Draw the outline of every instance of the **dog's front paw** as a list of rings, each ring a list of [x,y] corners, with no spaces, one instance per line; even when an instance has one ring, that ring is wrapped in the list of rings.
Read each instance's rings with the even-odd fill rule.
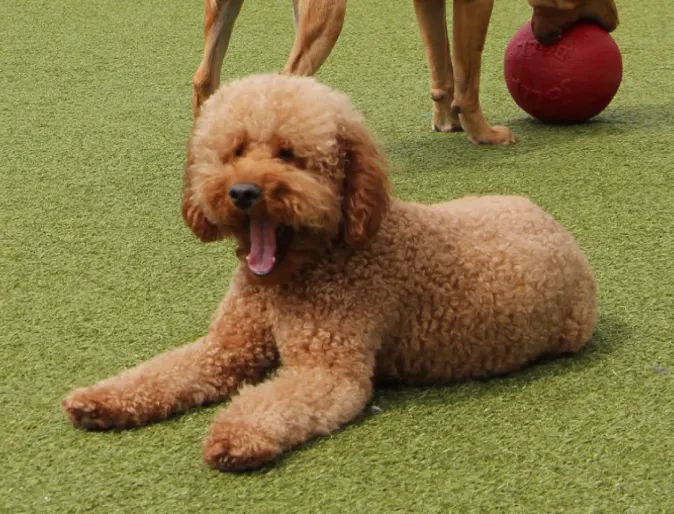
[[[74,391],[61,402],[61,407],[73,424],[79,428],[91,430],[119,429],[127,428],[136,424],[133,413],[124,408],[121,400],[108,392],[85,388]]]
[[[210,467],[225,471],[246,471],[256,469],[273,460],[283,452],[280,446],[259,431],[242,423],[230,423],[225,420],[218,420],[211,429],[203,444],[203,459]]]
[[[433,116],[432,126],[432,130],[436,132],[450,133],[464,131],[457,114],[449,108],[449,105],[444,106],[436,105]]]

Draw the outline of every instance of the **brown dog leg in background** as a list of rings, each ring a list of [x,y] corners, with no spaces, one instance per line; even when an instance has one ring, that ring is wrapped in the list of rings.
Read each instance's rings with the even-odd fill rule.
[[[450,54],[446,18],[446,0],[415,0],[415,9],[424,44],[431,77],[431,87],[434,104],[433,129],[446,132],[464,129],[473,143],[490,144],[506,144],[515,142],[515,136],[505,127],[490,127],[484,118],[479,105],[479,88],[481,56],[494,0],[454,0],[454,71]],[[293,10],[296,32],[294,45],[282,73],[312,76],[321,66],[332,50],[340,34],[345,18],[346,0],[293,0]],[[197,116],[200,106],[219,86],[221,69],[235,21],[244,0],[205,0],[205,43],[202,61],[193,79],[193,116]]]
[[[346,7],[346,0],[293,0],[293,11],[296,34],[295,41],[287,62],[283,70],[285,74],[306,75],[313,75],[321,66],[332,50],[341,32],[345,17]]]
[[[205,40],[204,49],[201,62],[193,77],[193,100],[192,105],[194,118],[196,118],[201,104],[219,87],[221,67],[229,44],[231,34],[244,0],[205,0],[204,34]]]
[[[296,39],[283,71],[284,73],[300,75],[313,75],[321,66],[332,50],[340,34],[344,22],[346,7],[346,0],[293,0],[293,13],[296,31]],[[204,19],[205,41],[202,60],[193,78],[193,115],[196,119],[201,104],[219,87],[221,70],[235,22],[238,16],[244,0],[205,0],[205,15]]]
[[[465,130],[473,144],[510,144],[516,141],[515,135],[505,126],[489,126],[482,112],[479,99],[481,59],[493,7],[494,0],[453,0],[453,64],[450,54],[446,16],[446,0],[414,0],[415,11],[420,29],[430,73],[431,95],[434,101],[433,130],[445,132]],[[296,35],[293,47],[283,70],[284,74],[313,75],[328,57],[340,35],[345,18],[346,0],[292,0]],[[201,63],[193,78],[193,114],[195,118],[203,101],[216,90],[220,82],[221,68],[235,22],[244,0],[205,0],[205,45]],[[527,0],[533,9],[532,19],[538,42],[552,41],[570,24],[582,18],[595,20],[610,32],[616,28],[618,21],[614,0]]]
[[[494,2],[490,0],[454,0],[453,7],[453,44],[455,92],[452,108],[459,117],[463,128],[468,134],[470,140],[475,144],[510,144],[516,142],[516,136],[505,126],[490,126],[484,118],[479,101],[481,59]]]
[[[448,37],[446,17],[446,0],[414,0],[414,7],[423,42],[430,74],[431,97],[434,103],[434,109],[432,123],[432,129],[441,132],[452,132],[462,130],[461,124],[457,115],[453,113],[451,108],[454,97],[454,78]]]

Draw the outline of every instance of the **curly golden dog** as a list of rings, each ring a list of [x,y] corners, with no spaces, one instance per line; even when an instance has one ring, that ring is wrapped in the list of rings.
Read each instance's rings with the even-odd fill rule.
[[[504,374],[518,370],[542,356],[576,352],[589,342],[597,320],[596,286],[591,267],[572,235],[547,213],[522,196],[468,197],[434,205],[404,202],[389,192],[385,157],[347,96],[309,77],[267,74],[248,77],[224,85],[205,102],[188,144],[182,211],[186,223],[203,242],[232,237],[237,242],[238,268],[205,336],[188,345],[172,350],[113,377],[71,393],[61,404],[75,426],[90,429],[121,429],[149,423],[202,404],[232,400],[217,416],[202,446],[206,463],[222,470],[254,469],[313,437],[329,434],[358,416],[371,398],[377,383],[438,384]]]
[[[516,142],[516,136],[506,126],[491,126],[483,115],[480,103],[480,79],[482,55],[495,0],[452,0],[453,20],[453,55],[450,55],[446,0],[414,0],[414,8],[430,74],[430,86],[434,109],[432,123],[433,130],[444,132],[466,131],[473,144],[508,144]],[[317,71],[330,54],[341,32],[345,20],[346,0],[292,0],[296,35],[294,44],[283,70],[285,74],[312,75]],[[193,113],[196,118],[201,104],[218,87],[223,62],[234,26],[244,0],[204,0],[204,47],[201,62],[193,77]],[[532,10],[531,21],[535,38],[542,44],[551,44],[560,38],[564,30],[579,20],[592,20],[611,32],[618,27],[618,13],[614,0],[527,0]]]

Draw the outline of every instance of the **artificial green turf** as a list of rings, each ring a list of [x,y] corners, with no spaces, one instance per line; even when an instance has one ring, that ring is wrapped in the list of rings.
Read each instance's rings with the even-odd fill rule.
[[[154,426],[118,434],[80,432],[71,427],[59,410],[59,400],[72,388],[98,380],[202,334],[226,287],[233,264],[230,244],[201,245],[182,224],[178,211],[185,141],[191,124],[191,77],[200,59],[202,44],[202,1],[3,0],[0,10],[0,406],[0,512],[260,513],[327,512],[531,512],[674,513],[674,206],[674,92],[674,13],[668,0],[618,2],[622,24],[614,35],[624,53],[624,82],[612,105],[597,121],[581,127],[550,128],[528,120],[509,97],[502,76],[502,57],[507,40],[530,15],[525,1],[497,1],[484,57],[481,96],[489,120],[508,123],[521,138],[513,148],[475,148],[462,136],[431,133],[427,70],[411,1],[351,0],[342,37],[318,77],[352,95],[391,158],[394,189],[403,198],[430,202],[468,194],[494,192],[530,195],[573,231],[593,262],[600,286],[601,318],[594,347],[574,358],[540,364],[509,378],[440,388],[379,391],[373,409],[354,426],[293,452],[268,470],[243,476],[207,470],[200,457],[200,441],[216,409],[202,409]],[[251,1],[241,10],[222,78],[281,68],[293,39],[290,0]]]

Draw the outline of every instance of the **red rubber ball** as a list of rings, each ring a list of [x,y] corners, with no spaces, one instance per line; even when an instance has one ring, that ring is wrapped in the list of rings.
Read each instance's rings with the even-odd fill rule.
[[[622,58],[619,48],[609,33],[595,23],[579,22],[567,30],[559,41],[554,44],[544,46],[537,42],[532,32],[531,21],[521,27],[508,44],[505,55],[504,70],[507,87],[516,104],[534,118],[547,123],[580,123],[595,117],[609,105],[617,92],[622,79]]]

